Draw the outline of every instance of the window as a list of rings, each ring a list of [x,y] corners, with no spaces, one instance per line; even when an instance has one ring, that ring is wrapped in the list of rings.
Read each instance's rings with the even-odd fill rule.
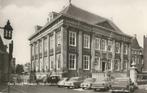
[[[128,52],[128,45],[126,44],[124,44],[124,54],[127,54]]]
[[[72,46],[76,46],[76,32],[69,31],[69,45]]]
[[[107,68],[107,70],[111,70],[111,65],[112,59],[108,59]]]
[[[110,52],[112,52],[112,43],[113,45],[112,41],[108,40],[108,45],[107,50]]]
[[[98,50],[100,49],[100,38],[96,38],[95,41],[95,49]]]
[[[69,54],[69,69],[72,70],[76,70],[76,54]]]
[[[120,53],[120,43],[116,42],[115,48],[115,52],[118,53]]]
[[[53,49],[54,47],[54,36],[52,36],[54,35],[50,36],[50,49]]]
[[[57,69],[60,69],[61,67],[61,54],[57,54],[57,61],[56,59],[57,63]]]
[[[106,51],[106,41],[107,40],[103,39],[101,41],[101,49],[102,51]]]
[[[54,68],[54,57],[52,56],[50,56],[50,70],[53,70]]]
[[[89,70],[90,68],[90,56],[88,55],[83,55],[83,69],[85,70]]]
[[[56,46],[59,47],[60,47],[61,43],[61,31],[59,31],[56,33],[57,41]]]
[[[31,46],[31,53],[32,61],[34,58],[34,48],[32,44]]]
[[[88,48],[89,50],[90,46],[90,35],[88,35],[84,34],[84,48]]]
[[[39,54],[42,54],[42,42],[43,41],[39,40]]]
[[[94,65],[94,69],[98,71],[99,69],[100,71],[100,57],[96,56],[95,57],[95,61],[93,65]]]
[[[123,66],[123,70],[126,71],[127,69],[127,60],[124,60]]]
[[[119,67],[120,61],[119,59],[116,59],[114,63],[114,71],[119,71],[120,65]]]
[[[47,56],[47,47],[48,49],[47,44],[47,38],[45,36],[44,40],[43,44],[44,42],[44,49],[43,47],[44,51],[44,56]]]

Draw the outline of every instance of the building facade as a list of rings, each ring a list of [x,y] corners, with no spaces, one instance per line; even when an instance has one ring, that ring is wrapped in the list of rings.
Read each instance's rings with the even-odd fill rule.
[[[136,65],[138,72],[141,73],[143,69],[143,48],[140,46],[136,37],[136,35],[132,38],[131,47],[131,64],[134,62]]]
[[[35,72],[39,75],[46,74],[54,74],[62,76],[67,76],[69,77],[74,76],[91,77],[103,76],[104,72],[109,71],[110,71],[117,76],[118,75],[126,76],[130,66],[131,62],[131,41],[132,37],[124,33],[114,24],[109,20],[79,8],[71,4],[58,13],[54,12],[49,13],[48,24],[47,22],[45,26],[36,26],[35,28],[36,30],[34,34],[29,38],[30,42],[31,58],[31,70]]]

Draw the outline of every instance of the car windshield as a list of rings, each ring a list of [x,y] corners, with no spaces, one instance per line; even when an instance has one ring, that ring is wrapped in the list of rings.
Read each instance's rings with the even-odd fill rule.
[[[113,83],[118,84],[125,85],[123,84],[128,84],[129,83],[129,79],[115,79],[113,82]]]
[[[68,80],[68,78],[63,78],[59,81],[64,81]]]
[[[94,78],[88,78],[83,81],[85,82],[94,82]]]
[[[71,80],[69,81],[75,81],[79,80],[79,77],[73,77],[69,79]]]

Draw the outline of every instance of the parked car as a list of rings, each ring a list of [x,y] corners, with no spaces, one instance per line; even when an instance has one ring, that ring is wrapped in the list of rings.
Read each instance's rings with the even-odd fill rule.
[[[126,92],[124,93],[128,92],[126,93],[132,93],[134,91],[135,87],[135,86],[132,82],[130,78],[115,78],[111,83],[111,88],[110,89],[111,93],[118,92]]]
[[[47,79],[47,82],[50,83],[52,84],[50,85],[55,85],[59,82],[60,78],[60,77],[55,75],[55,77],[53,74],[51,77],[50,75]]]
[[[105,78],[101,80],[99,79],[95,79],[97,80],[93,83],[92,84],[91,88],[95,90],[93,91],[102,90],[109,90],[110,86],[110,81],[106,78]]]
[[[139,74],[137,78],[137,84],[141,85],[146,84],[147,84],[147,74]]]
[[[76,88],[80,87],[80,85],[83,81],[84,80],[80,77],[74,77],[70,78],[67,82],[66,81],[64,86],[68,88]]]
[[[63,87],[65,85],[65,81],[66,82],[70,79],[66,77],[64,78],[63,78],[57,83],[58,87]]]
[[[96,79],[94,78],[87,78],[82,82],[84,83],[81,83],[80,87],[84,89],[90,89],[92,85],[93,81],[94,83]]]

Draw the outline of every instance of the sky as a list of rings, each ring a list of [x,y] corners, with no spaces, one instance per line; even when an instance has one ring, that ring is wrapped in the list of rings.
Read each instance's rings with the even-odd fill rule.
[[[54,11],[58,12],[64,8],[69,4],[69,0],[0,0],[0,25],[1,27],[5,25],[8,19],[9,19],[14,30],[13,31],[14,50],[13,54],[16,59],[16,63],[19,64],[25,64],[26,62],[30,62],[30,49],[29,44],[30,44],[28,39],[35,31],[34,26],[37,25],[42,25],[46,24],[49,12]],[[143,35],[147,34],[147,6],[147,0],[71,0],[71,3],[78,7],[93,13],[111,20],[118,26],[121,30],[129,35],[134,36],[135,33],[136,35],[140,46],[143,46]],[[3,43],[7,42],[5,39]],[[3,31],[1,30],[0,30],[1,33]]]

